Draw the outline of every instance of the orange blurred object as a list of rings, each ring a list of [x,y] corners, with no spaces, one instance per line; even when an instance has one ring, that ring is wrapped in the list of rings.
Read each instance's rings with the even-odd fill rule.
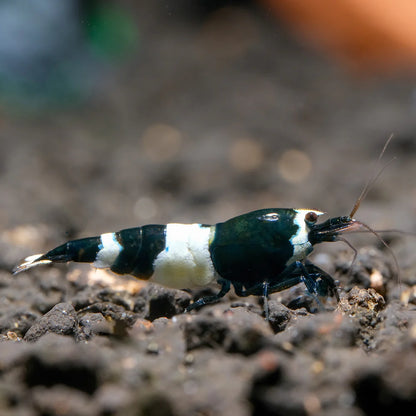
[[[284,21],[293,28],[298,35],[317,48],[327,53],[349,69],[370,73],[383,73],[407,70],[414,70],[416,66],[416,0],[271,0],[259,0],[280,19]]]

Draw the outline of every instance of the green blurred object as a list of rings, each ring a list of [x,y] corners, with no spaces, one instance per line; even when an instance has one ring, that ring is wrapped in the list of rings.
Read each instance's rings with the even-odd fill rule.
[[[112,67],[119,65],[134,51],[138,44],[138,31],[135,23],[128,10],[114,4],[96,0],[87,1],[71,0],[60,2],[53,0],[41,0],[34,2],[27,0],[0,0],[0,101],[1,111],[9,114],[38,116],[43,113],[78,106],[86,101],[93,93],[106,85],[107,76]]]
[[[135,23],[124,10],[117,6],[106,4],[99,4],[92,15],[91,15],[87,24],[87,32],[90,45],[93,51],[99,55],[108,58],[124,58],[130,54],[138,45],[138,39],[139,37],[137,27]]]

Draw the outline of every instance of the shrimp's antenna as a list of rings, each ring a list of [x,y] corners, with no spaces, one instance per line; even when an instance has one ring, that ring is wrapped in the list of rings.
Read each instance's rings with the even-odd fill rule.
[[[373,174],[369,179],[365,185],[361,193],[357,199],[349,216],[352,218],[357,211],[362,201],[367,195],[369,191],[383,172],[396,158],[394,157],[384,165],[378,172]],[[392,133],[385,143],[375,165],[375,168],[379,164],[388,146],[393,138],[393,134]]]
[[[353,258],[348,270],[347,276],[351,276],[352,272],[352,269],[358,255],[358,252],[356,248],[346,239],[342,237],[338,237],[338,240],[343,242],[348,245],[353,252],[354,254]],[[366,231],[368,231],[367,229]]]
[[[356,222],[358,223],[371,233],[376,236],[380,243],[384,244],[383,245],[388,251],[393,259],[397,278],[397,279],[400,284],[400,269],[398,261],[396,256],[393,251],[389,245],[379,234],[379,233],[366,224],[359,221]]]

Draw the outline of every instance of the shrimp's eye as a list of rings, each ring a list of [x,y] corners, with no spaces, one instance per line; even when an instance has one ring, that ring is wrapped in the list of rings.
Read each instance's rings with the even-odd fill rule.
[[[315,212],[311,211],[312,212],[308,212],[305,216],[305,221],[309,224],[313,224],[317,221],[318,217],[318,216]]]

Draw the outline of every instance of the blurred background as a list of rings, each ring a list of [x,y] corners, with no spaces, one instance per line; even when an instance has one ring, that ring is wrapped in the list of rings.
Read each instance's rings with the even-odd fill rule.
[[[374,164],[388,136],[395,135],[384,159],[398,158],[382,175],[355,216],[377,228],[415,229],[416,197],[416,129],[416,25],[416,6],[411,2],[340,0],[335,7],[326,0],[311,2],[288,0],[234,1],[208,0],[98,0],[58,2],[54,0],[1,0],[0,9],[0,228],[3,241],[27,248],[28,253],[69,239],[151,223],[182,222],[215,223],[250,210],[268,207],[300,207],[321,209],[332,216],[347,215],[374,169]]]

